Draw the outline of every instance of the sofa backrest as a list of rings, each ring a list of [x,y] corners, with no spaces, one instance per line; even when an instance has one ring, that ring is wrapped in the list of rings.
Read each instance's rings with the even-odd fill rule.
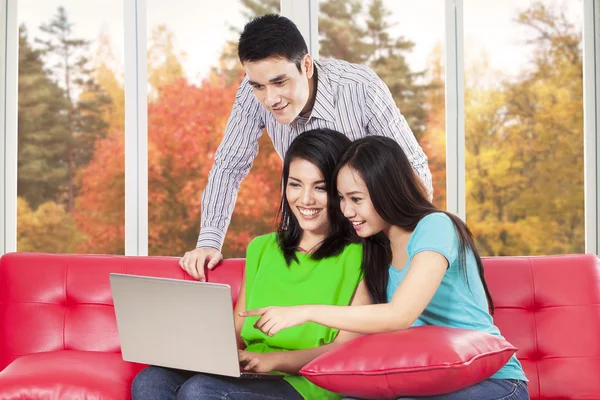
[[[484,258],[485,275],[497,309],[493,318],[505,337],[520,350],[517,354],[530,381],[529,388],[531,399],[600,399],[600,279],[600,259],[594,255],[557,256]],[[12,253],[0,258],[0,371],[14,359],[22,355],[47,351],[68,349],[116,352],[120,350],[109,281],[109,272],[186,279],[192,279],[179,268],[177,257],[138,257]],[[243,273],[244,259],[226,261],[206,275],[210,281],[230,284],[236,301]]]
[[[109,280],[109,272],[192,280],[178,265],[178,257],[136,257],[89,255],[66,255],[31,253],[9,253],[0,258],[0,371],[16,358],[27,354],[59,350],[81,350],[111,352],[120,352],[120,348]],[[207,280],[211,282],[228,283],[232,288],[232,300],[236,301],[244,270],[244,259],[229,259],[207,273]]]
[[[529,391],[532,400],[543,399],[600,399],[600,259],[594,255],[566,255],[560,256],[517,257],[496,257],[483,259],[486,278],[496,307],[494,320],[504,336],[519,349],[517,355],[529,380]]]

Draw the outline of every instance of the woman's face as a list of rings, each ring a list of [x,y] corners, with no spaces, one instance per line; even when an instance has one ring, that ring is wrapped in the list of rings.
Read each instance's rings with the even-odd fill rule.
[[[320,170],[312,163],[303,159],[297,158],[290,163],[288,180],[285,190],[286,199],[301,228],[306,232],[310,232],[314,234],[327,235],[329,228],[329,222],[327,210],[328,199],[327,190],[324,178]]]
[[[354,228],[359,236],[364,238],[369,237],[389,228],[390,224],[383,220],[379,215],[375,209],[372,202],[366,185],[358,172],[345,165],[340,171],[337,178],[337,182],[338,192],[340,196],[340,206],[344,216],[350,220]]]

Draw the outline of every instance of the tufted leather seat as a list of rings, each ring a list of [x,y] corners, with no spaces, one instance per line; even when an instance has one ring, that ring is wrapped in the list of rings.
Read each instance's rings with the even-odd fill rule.
[[[519,349],[517,355],[529,380],[530,399],[600,399],[600,259],[594,255],[567,255],[560,256],[483,258],[485,274],[496,308],[494,319],[504,336]]]
[[[12,253],[3,256],[0,261],[0,377],[0,400],[76,398],[118,400],[130,398],[129,390],[132,379],[143,366],[123,362],[120,358],[120,349],[108,276],[112,272],[190,279],[178,266],[176,257],[137,257]],[[529,388],[532,399],[600,399],[600,259],[593,255],[484,258],[484,264],[487,278],[496,306],[495,320],[505,337],[519,348],[518,356],[530,381]],[[208,281],[230,283],[235,298],[239,290],[244,266],[243,260],[226,260],[217,268],[207,273]]]
[[[0,400],[27,399],[130,399],[130,383],[143,366],[122,361],[109,280],[111,272],[192,280],[178,265],[178,257],[139,257],[10,253],[0,259],[0,372]],[[225,260],[218,268],[207,272],[208,281],[231,284],[235,303],[243,274],[244,260]]]

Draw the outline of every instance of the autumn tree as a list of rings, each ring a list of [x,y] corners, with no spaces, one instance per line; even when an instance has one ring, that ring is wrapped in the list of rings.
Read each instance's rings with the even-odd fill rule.
[[[149,104],[148,116],[149,138],[149,253],[155,255],[180,255],[196,244],[201,212],[201,194],[205,187],[215,151],[220,143],[241,76],[237,74],[234,82],[226,72],[214,69],[211,75],[197,87],[181,76],[180,53],[173,44],[175,39],[165,26],[154,33],[163,38],[149,48],[149,76],[161,77],[161,70],[168,79],[152,81],[156,91]],[[90,239],[79,247],[79,251],[122,254],[124,241],[123,182],[123,159],[113,154],[123,154],[123,138],[111,134],[97,143],[93,161],[82,173],[82,187],[75,214],[78,226]],[[274,218],[278,208],[281,160],[274,150],[268,136],[264,135],[260,142],[260,154],[255,161],[252,170],[241,186],[235,211],[223,251],[226,256],[243,256],[248,242],[257,235],[272,231],[275,227]],[[262,3],[247,0],[248,12],[258,11]],[[108,89],[104,82],[114,82],[111,74],[107,73],[99,81]],[[275,1],[266,1],[264,7],[275,7]],[[235,63],[239,65],[235,48]],[[224,51],[222,60],[229,56]]]
[[[74,216],[78,226],[85,234],[85,240],[79,242],[76,251],[87,253],[124,254],[124,202],[125,196],[124,183],[124,117],[125,119],[123,77],[118,71],[122,69],[112,50],[112,46],[109,34],[102,30],[97,40],[98,46],[92,62],[92,76],[105,93],[111,98],[111,102],[103,105],[100,109],[102,119],[108,124],[107,137],[96,142],[94,146],[94,156],[89,165],[79,171],[78,176],[81,183],[81,189],[75,203]],[[89,95],[85,93],[81,97]]]
[[[584,251],[583,164],[583,127],[581,33],[563,15],[552,11],[540,3],[534,3],[530,8],[518,15],[517,22],[529,28],[531,35],[527,40],[532,49],[533,58],[531,66],[523,70],[518,78],[505,81],[500,88],[486,89],[469,87],[465,94],[468,103],[466,119],[467,137],[467,221],[473,230],[482,253],[488,255],[515,255],[551,254]]]
[[[81,186],[73,214],[79,231],[86,236],[87,240],[81,243],[76,250],[82,253],[117,254],[124,254],[124,223],[125,219],[124,196],[124,161],[124,135],[109,135],[108,137],[98,140],[95,145],[93,159],[81,172]]]
[[[332,58],[344,60],[353,63],[363,64],[368,60],[369,56],[374,50],[374,46],[370,45],[365,39],[367,31],[359,22],[359,18],[362,11],[362,2],[359,0],[328,0],[320,2],[319,27],[320,49],[320,56],[326,58]]]
[[[176,81],[184,77],[184,70],[181,62],[185,59],[185,53],[176,49],[174,41],[175,41],[173,33],[168,29],[166,25],[162,24],[152,29],[150,36],[147,54],[148,79],[151,89],[150,97],[155,97],[159,89]]]
[[[149,105],[149,159],[149,253],[155,255],[181,255],[196,242],[199,226],[201,207],[200,203],[202,191],[207,183],[208,173],[213,163],[214,154],[220,142],[237,87],[227,86],[224,79],[219,82],[205,80],[199,88],[182,79],[161,88],[157,101]],[[124,217],[122,204],[124,167],[122,157],[114,157],[114,154],[123,154],[123,138],[109,137],[98,142],[92,163],[83,171],[82,187],[75,214],[78,226],[90,239],[80,247],[80,251],[120,253],[124,242]],[[264,215],[275,215],[279,195],[279,185],[271,182],[273,176],[279,178],[279,173],[271,173],[271,164],[275,170],[280,166],[281,160],[263,156],[255,165],[261,165],[259,172],[252,174],[244,181],[240,195],[245,200],[238,205],[234,219],[242,231],[226,243],[223,251],[226,256],[243,256],[248,241],[242,239],[265,232],[265,224],[272,224],[272,219],[263,219]],[[232,230],[237,231],[233,223]]]
[[[110,101],[91,76],[91,71],[89,67],[88,53],[89,41],[75,38],[73,32],[73,23],[69,21],[66,11],[63,7],[59,7],[56,14],[49,23],[41,25],[40,29],[46,36],[42,39],[36,39],[48,64],[52,64],[52,70],[60,85],[65,90],[67,135],[63,160],[66,165],[67,173],[66,204],[69,213],[74,206],[77,185],[75,180],[76,170],[88,163],[91,157],[94,144],[97,139],[105,136],[107,125],[101,118],[101,107]],[[79,96],[84,92],[88,94],[83,97]]]
[[[78,245],[83,239],[77,230],[73,216],[65,211],[64,206],[51,201],[41,204],[35,210],[31,208],[26,199],[22,197],[17,197],[17,219],[18,223],[17,240],[18,251],[64,253],[74,253]]]
[[[25,200],[30,207],[36,208],[41,204],[48,201],[60,202],[64,199],[61,195],[67,185],[67,166],[64,160],[68,133],[64,111],[67,105],[63,90],[53,82],[43,63],[40,52],[31,46],[25,26],[21,26],[19,30],[18,129],[18,170],[17,195]]]
[[[319,27],[320,47],[320,57],[325,58],[332,58],[369,66],[379,75],[389,88],[395,102],[418,139],[425,130],[425,111],[423,107],[424,93],[427,88],[421,82],[425,71],[412,71],[405,57],[414,47],[414,43],[402,36],[392,37],[391,31],[398,17],[393,15],[385,6],[382,0],[372,0],[364,7],[365,3],[358,0],[325,0],[320,3]]]
[[[433,201],[435,205],[441,209],[446,209],[446,130],[445,107],[445,93],[443,51],[442,43],[437,43],[433,50],[429,56],[427,65],[429,66],[426,77],[428,89],[424,94],[424,109],[426,113],[425,122],[425,131],[420,139],[420,143],[428,158],[429,167],[432,175],[432,179],[434,190],[434,196]]]
[[[71,252],[81,240],[73,219],[65,210],[62,194],[67,185],[67,171],[64,159],[67,132],[66,119],[63,114],[66,107],[64,92],[51,78],[45,68],[39,51],[34,49],[30,44],[25,26],[21,26],[19,30],[18,129],[18,146],[17,217],[17,250],[22,251],[53,252]]]
[[[101,118],[108,123],[108,127],[107,132],[112,135],[115,134],[124,135],[125,106],[122,65],[114,54],[111,39],[107,31],[104,28],[100,33],[97,40],[97,49],[92,61],[93,77],[101,88],[110,97],[111,102],[103,105],[101,109]]]
[[[426,71],[413,71],[404,56],[414,48],[415,43],[401,36],[395,38],[390,36],[390,29],[397,25],[397,22],[391,22],[393,15],[384,5],[382,0],[372,0],[368,8],[367,29],[367,37],[373,50],[368,59],[368,64],[388,86],[397,105],[418,139],[425,130],[425,111],[423,104],[426,87],[418,82],[423,80]]]

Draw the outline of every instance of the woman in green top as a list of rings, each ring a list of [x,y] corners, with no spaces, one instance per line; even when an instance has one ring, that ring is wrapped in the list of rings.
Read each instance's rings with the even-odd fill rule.
[[[340,160],[337,171],[337,183],[341,208],[363,241],[365,252],[365,280],[372,298],[376,304],[359,307],[335,307],[315,304],[291,307],[266,307],[249,311],[244,315],[263,316],[255,324],[269,334],[279,335],[288,328],[308,321],[364,334],[404,330],[414,326],[432,325],[475,330],[502,337],[492,317],[493,303],[485,278],[482,262],[469,229],[458,217],[438,209],[430,203],[402,148],[393,139],[377,136],[371,136],[354,141]],[[514,354],[507,363],[490,378],[452,393],[425,397],[429,400],[529,400],[526,375]]]
[[[296,373],[307,363],[332,347],[354,338],[356,334],[312,323],[302,324],[275,335],[267,335],[254,327],[257,318],[242,318],[238,314],[247,308],[258,308],[270,305],[291,306],[303,304],[358,305],[371,303],[368,292],[361,282],[362,247],[352,239],[357,237],[340,210],[333,175],[338,160],[351,142],[341,133],[325,129],[317,129],[299,135],[290,146],[284,159],[282,181],[285,192],[282,198],[277,232],[255,238],[247,248],[245,273],[234,314],[240,361],[246,370],[257,372],[281,372],[285,374],[284,380],[247,380],[189,372],[151,366],[140,372],[132,384],[132,399],[186,400],[191,399],[338,399],[342,397],[318,387]]]

